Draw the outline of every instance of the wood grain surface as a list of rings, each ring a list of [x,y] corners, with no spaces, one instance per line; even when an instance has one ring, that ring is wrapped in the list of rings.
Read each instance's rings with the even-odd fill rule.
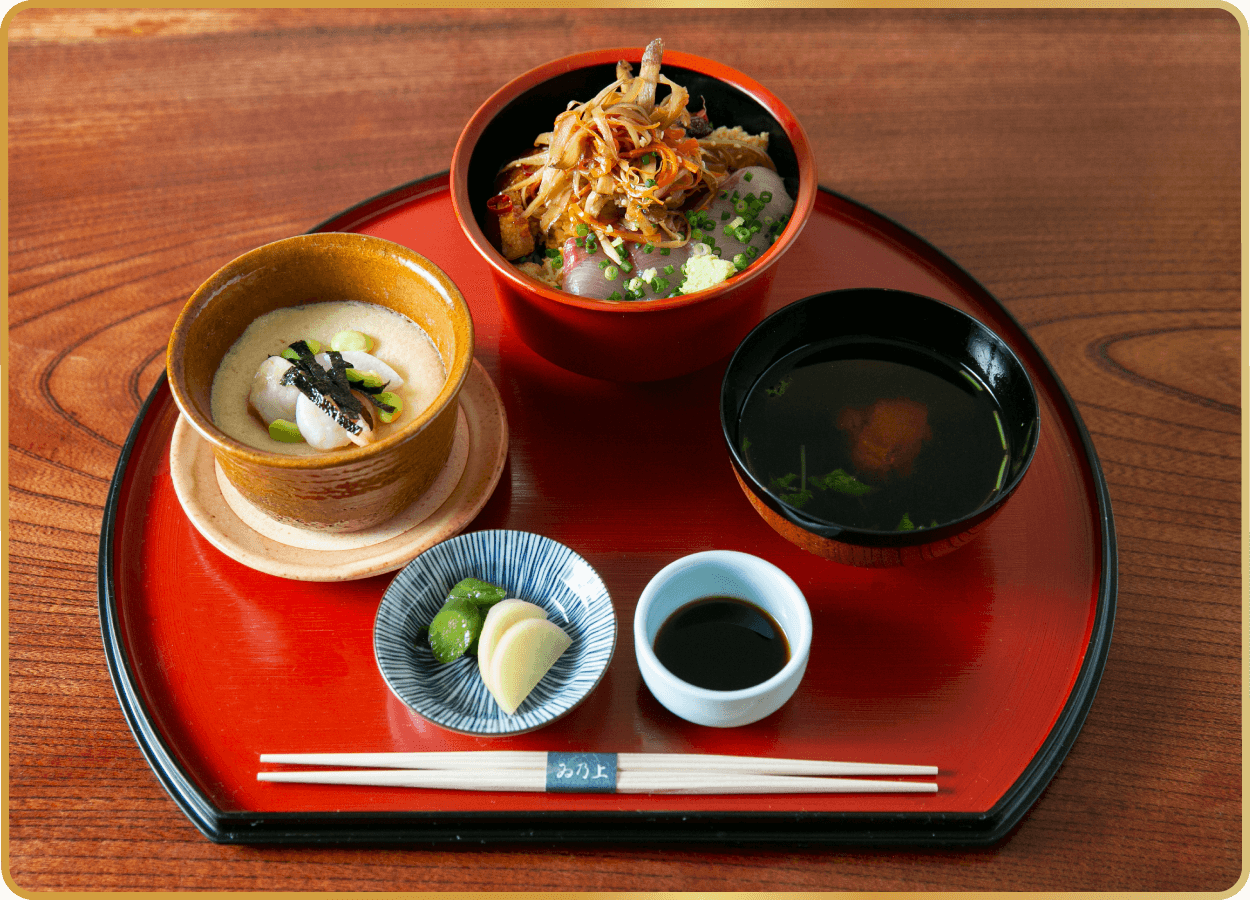
[[[104,890],[560,891],[849,890],[1227,891],[1242,877],[1241,746],[1242,603],[1241,480],[1241,73],[1245,23],[1227,9],[807,10],[74,10],[24,7],[7,19],[8,69],[8,830],[7,879],[20,892]],[[128,429],[161,370],[172,321],[194,288],[224,262],[261,243],[305,231],[342,209],[413,178],[445,170],[462,124],[491,92],[529,67],[576,50],[643,44],[656,35],[675,48],[724,61],[773,89],[806,125],[824,184],[907,226],[956,260],[1006,305],[1050,359],[1090,429],[1110,487],[1119,542],[1119,606],[1111,654],[1090,717],[1062,769],[1017,831],[993,850],[962,852],[571,847],[285,849],[213,845],[192,827],[156,781],[127,728],[107,673],[97,616],[96,561],[106,494]]]

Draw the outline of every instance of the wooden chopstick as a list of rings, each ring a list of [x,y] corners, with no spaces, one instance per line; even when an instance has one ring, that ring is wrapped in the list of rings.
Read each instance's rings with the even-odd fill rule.
[[[937,775],[937,766],[863,763],[703,754],[657,753],[618,753],[616,757],[619,772],[680,772],[808,776]],[[530,771],[545,771],[548,755],[546,751],[430,751],[424,752],[335,753],[273,753],[260,755],[261,763],[332,766],[351,766],[413,770],[479,770],[508,769]]]
[[[710,794],[787,793],[932,793],[937,791],[937,783],[782,775],[646,771],[622,771],[617,774],[615,793]],[[274,782],[406,787],[477,791],[521,791],[540,792],[548,790],[545,771],[515,768],[470,770],[462,769],[407,769],[258,772],[257,780]]]

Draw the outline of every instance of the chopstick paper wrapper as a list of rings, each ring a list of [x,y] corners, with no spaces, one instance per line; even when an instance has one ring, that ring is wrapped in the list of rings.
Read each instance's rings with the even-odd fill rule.
[[[933,793],[938,787],[932,782],[833,777],[829,775],[935,775],[937,767],[685,754],[635,754],[522,751],[481,751],[467,752],[368,754],[261,754],[261,762],[318,765],[389,766],[339,771],[258,772],[258,781],[410,787],[459,790],[600,793],[738,794],[753,793]]]

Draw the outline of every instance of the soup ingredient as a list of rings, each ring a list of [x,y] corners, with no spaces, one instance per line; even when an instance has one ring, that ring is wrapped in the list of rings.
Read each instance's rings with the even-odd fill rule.
[[[933,436],[928,421],[928,409],[923,403],[903,398],[882,398],[865,408],[844,407],[838,414],[836,427],[848,433],[851,443],[850,457],[857,474],[882,481],[896,473],[903,476],[910,476],[914,464],[923,444]]]
[[[507,630],[521,620],[528,618],[547,618],[547,613],[543,608],[527,601],[516,598],[504,599],[492,606],[486,615],[478,641],[477,658],[480,675],[489,688],[490,663],[499,640]]]
[[[300,395],[299,389],[285,380],[286,373],[292,367],[292,363],[281,356],[270,356],[263,361],[253,377],[248,401],[268,426],[278,420],[284,420],[289,424],[294,423],[297,399]]]
[[[839,467],[819,478],[813,477],[810,482],[816,487],[823,490],[832,490],[853,496],[860,496],[872,491],[874,487],[859,480]]]
[[[334,352],[349,366],[345,374],[354,389],[366,391],[372,390],[379,391],[384,387],[396,390],[403,386],[404,380],[396,370],[368,352],[348,349],[348,350],[319,353],[314,358],[323,369],[330,370],[335,364]]]
[[[295,359],[282,378],[283,384],[290,384],[299,389],[296,405],[295,422],[301,434],[310,445],[321,450],[332,450],[350,443],[364,446],[373,440],[373,425],[371,417],[367,415],[359,392],[371,399],[385,385],[379,381],[375,387],[366,383],[366,375],[353,369],[338,350],[316,355],[305,339],[291,344],[286,350],[294,352]]]
[[[513,714],[572,643],[572,639],[559,626],[545,618],[534,617],[516,622],[503,633],[493,651],[485,683],[502,710],[509,715]]]
[[[362,351],[367,352],[372,349],[373,341],[369,336],[358,331],[346,330],[335,334],[331,341],[330,346],[332,350],[341,351]]]
[[[569,293],[606,300],[642,300],[685,294],[722,281],[747,267],[779,234],[794,206],[768,153],[768,132],[753,135],[738,127],[711,127],[706,110],[688,111],[689,92],[660,73],[663,42],[657,38],[645,48],[636,78],[629,62],[618,62],[615,80],[589,101],[574,104],[556,117],[552,131],[537,136],[534,151],[505,164],[496,181],[497,193],[488,200],[487,231],[502,254],[525,273]],[[681,267],[687,255],[656,266],[643,257],[700,245],[733,267],[699,265],[699,274],[684,287]],[[658,100],[659,86],[669,89],[666,98]],[[732,220],[733,231],[721,233]]]
[[[268,425],[270,436],[275,440],[290,443],[297,443],[304,440],[303,436],[294,422],[282,419],[275,419]]]
[[[657,632],[653,648],[661,664],[679,679],[701,688],[724,691],[740,690],[760,684],[780,672],[789,660],[790,650],[784,631],[766,611],[754,603],[736,597],[713,596],[698,599],[682,606],[668,617]]]
[[[293,342],[279,355],[266,358],[256,371],[248,401],[266,423],[274,440],[292,442],[300,438],[318,450],[333,450],[353,442],[362,446],[374,440],[374,424],[361,398],[369,402],[382,422],[391,423],[402,409],[402,401],[394,391],[403,385],[403,379],[394,369],[363,350],[317,352],[320,343],[311,339]],[[372,343],[363,335],[352,331],[359,339],[352,343]]]
[[[301,439],[292,443],[277,439],[270,433],[270,424],[279,419],[295,424],[296,385],[281,385],[281,377],[300,356],[291,346],[300,337],[318,360],[318,369],[326,369],[335,335],[353,331],[368,337],[374,346],[364,358],[354,356],[357,351],[335,351],[352,361],[345,375],[349,380],[360,373],[353,365],[365,370],[359,395],[370,389],[370,372],[381,378],[376,387],[378,400],[384,390],[401,399],[390,425],[385,420],[384,410],[361,395],[357,397],[370,419],[374,440],[380,440],[428,407],[445,385],[446,373],[440,353],[430,336],[411,319],[395,311],[373,303],[349,300],[326,300],[273,310],[253,320],[225,355],[214,376],[211,395],[212,420],[228,436],[256,449],[296,456],[311,456],[325,452]],[[352,441],[342,431],[334,430],[339,446],[352,446]],[[280,406],[266,409],[263,397],[269,395]],[[392,384],[382,389],[382,382],[390,379]]]
[[[877,532],[937,528],[969,515],[1001,491],[1010,446],[995,414],[1000,409],[992,391],[970,373],[920,349],[886,340],[842,339],[801,348],[774,363],[752,388],[739,416],[738,442],[746,469],[781,502],[820,521]]]
[[[381,391],[377,396],[378,403],[377,415],[382,423],[389,424],[402,414],[403,406],[403,399],[398,394],[387,391]]]

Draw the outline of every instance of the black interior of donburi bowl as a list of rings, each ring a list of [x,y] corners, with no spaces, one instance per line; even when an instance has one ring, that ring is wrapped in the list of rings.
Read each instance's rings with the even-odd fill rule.
[[[723,432],[736,470],[755,495],[778,514],[811,534],[870,547],[915,545],[952,536],[988,517],[1015,489],[1027,469],[1038,443],[1039,407],[1031,379],[1015,354],[994,332],[970,316],[940,301],[907,292],[873,287],[826,292],[794,302],[763,320],[743,341],[731,359],[722,384],[720,413]],[[752,473],[742,450],[741,415],[753,388],[774,364],[801,349],[837,354],[839,348],[883,341],[934,359],[937,365],[967,370],[989,389],[1001,412],[1002,424],[1010,449],[1001,486],[978,507],[956,519],[906,531],[877,531],[813,517],[781,501]]]
[[[533,141],[542,133],[551,131],[557,116],[566,110],[571,101],[584,102],[593,98],[616,79],[615,63],[576,69],[556,76],[519,95],[505,106],[485,128],[470,156],[467,179],[470,202],[479,226],[485,231],[486,201],[495,194],[495,178],[504,164],[534,150]],[[664,64],[661,69],[662,74],[689,92],[688,109],[694,113],[705,106],[712,126],[740,126],[753,135],[766,131],[769,135],[768,152],[792,197],[798,194],[798,163],[791,143],[780,124],[763,105],[746,93],[720,80],[690,69]],[[662,101],[670,90],[661,83],[657,92],[657,101]]]

